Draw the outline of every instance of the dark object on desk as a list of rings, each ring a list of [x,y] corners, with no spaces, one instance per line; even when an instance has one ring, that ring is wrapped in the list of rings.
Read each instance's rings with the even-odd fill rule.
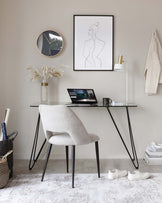
[[[9,135],[8,138],[8,139],[1,141],[0,142],[0,156],[4,156],[8,151],[13,150],[13,141],[17,135],[18,133],[19,132],[15,131]],[[13,174],[13,153],[11,154],[7,157],[8,166],[10,170],[9,177],[10,178],[12,178]]]
[[[67,90],[71,99],[72,103],[75,104],[73,103],[82,104],[96,104],[97,102],[97,100],[93,89],[74,89],[68,88]]]
[[[4,121],[2,124],[1,122],[3,136],[3,140],[7,140],[7,136],[6,125]]]
[[[103,106],[108,106],[112,104],[112,100],[109,98],[103,98]]]

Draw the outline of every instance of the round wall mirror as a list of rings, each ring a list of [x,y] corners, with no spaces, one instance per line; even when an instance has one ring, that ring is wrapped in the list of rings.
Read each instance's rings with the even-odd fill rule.
[[[63,48],[63,42],[64,42],[63,38],[58,32],[51,30],[47,30],[40,34],[37,40],[37,46],[41,53],[47,56],[55,56],[59,54],[60,54]]]

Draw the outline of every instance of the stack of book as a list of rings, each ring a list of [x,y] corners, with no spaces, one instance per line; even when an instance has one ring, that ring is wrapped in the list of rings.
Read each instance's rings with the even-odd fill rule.
[[[146,162],[150,165],[162,165],[162,144],[158,144],[154,142],[153,142],[146,148],[145,152],[145,156],[144,158]]]

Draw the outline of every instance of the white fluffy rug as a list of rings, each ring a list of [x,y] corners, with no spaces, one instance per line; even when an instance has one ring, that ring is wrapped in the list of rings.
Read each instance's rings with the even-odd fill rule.
[[[57,203],[162,203],[162,174],[154,174],[151,179],[140,181],[128,181],[126,177],[114,180],[108,180],[106,174],[102,174],[100,179],[97,178],[97,174],[76,174],[75,179],[75,187],[73,190],[71,187],[71,174],[46,174],[43,182],[41,182],[41,174],[27,174],[23,175],[19,175],[9,181],[8,185],[4,189],[0,189],[0,203],[4,202],[5,203],[44,203],[48,202]]]

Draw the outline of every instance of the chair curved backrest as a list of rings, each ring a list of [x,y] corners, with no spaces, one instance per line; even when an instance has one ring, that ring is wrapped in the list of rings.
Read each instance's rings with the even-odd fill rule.
[[[82,122],[81,121],[73,111],[68,107],[64,105],[39,105],[39,110],[41,117],[43,127],[46,138],[49,139],[48,133],[52,132],[52,135],[56,134],[67,133],[71,138],[75,144],[76,145],[78,145],[87,144],[91,142],[91,140],[90,136],[87,132]]]

